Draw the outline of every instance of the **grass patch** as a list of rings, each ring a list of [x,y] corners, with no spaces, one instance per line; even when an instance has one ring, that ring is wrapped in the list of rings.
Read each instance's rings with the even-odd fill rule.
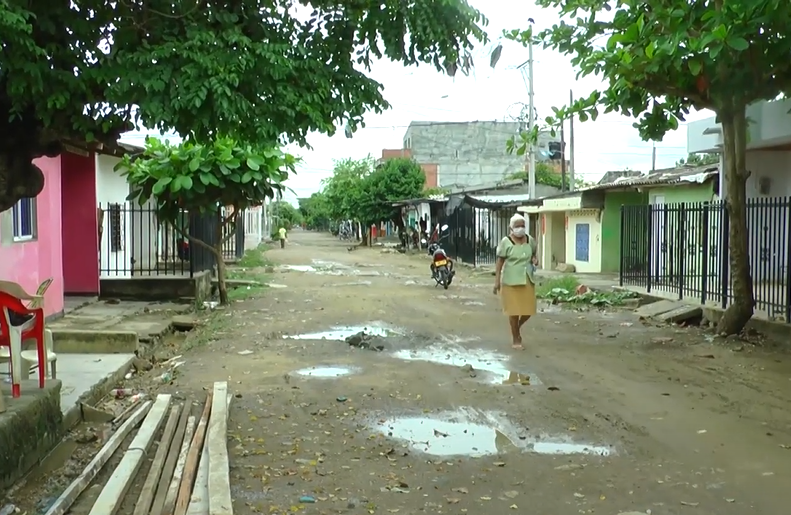
[[[216,341],[221,334],[232,327],[231,321],[232,315],[226,310],[211,311],[203,324],[197,327],[189,333],[181,349],[187,351],[195,348],[204,346],[213,341]]]
[[[553,304],[565,303],[574,304],[585,304],[595,306],[614,306],[623,305],[625,300],[640,297],[637,293],[629,291],[596,291],[586,288],[584,292],[576,293],[581,283],[575,276],[566,275],[544,280],[537,288],[537,297],[549,301]]]
[[[254,249],[247,250],[239,261],[237,266],[245,268],[253,268],[271,266],[272,263],[266,258],[265,253],[270,247],[263,243]]]

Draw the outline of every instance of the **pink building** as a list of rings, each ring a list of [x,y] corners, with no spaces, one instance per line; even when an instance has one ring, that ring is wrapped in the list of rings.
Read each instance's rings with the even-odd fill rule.
[[[44,173],[45,183],[43,191],[34,199],[23,199],[10,210],[0,213],[0,279],[17,282],[32,294],[41,282],[51,277],[53,281],[45,296],[45,312],[48,317],[62,313],[64,306],[64,293],[86,294],[93,295],[98,294],[98,232],[97,225],[95,160],[93,154],[81,155],[66,152],[59,157],[37,159],[36,163]]]

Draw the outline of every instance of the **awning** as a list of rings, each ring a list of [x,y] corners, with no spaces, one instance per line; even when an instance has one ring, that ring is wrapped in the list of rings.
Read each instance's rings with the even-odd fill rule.
[[[590,208],[590,206],[583,206],[582,196],[582,192],[577,194],[559,198],[544,198],[541,206],[520,206],[517,210],[524,213],[561,212],[571,211]]]

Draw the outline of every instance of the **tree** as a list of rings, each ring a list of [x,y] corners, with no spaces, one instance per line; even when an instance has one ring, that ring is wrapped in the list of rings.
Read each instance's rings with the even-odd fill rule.
[[[232,136],[238,141],[277,143],[286,140],[303,144],[310,131],[333,134],[340,125],[353,132],[369,110],[380,112],[388,108],[381,84],[365,75],[373,60],[384,57],[407,64],[428,63],[448,74],[469,73],[472,66],[471,49],[475,39],[485,41],[485,18],[463,0],[380,1],[322,0],[309,3],[286,0],[253,0],[223,1],[167,0],[56,2],[9,0],[0,3],[0,33],[2,37],[0,72],[0,212],[9,208],[20,198],[37,196],[45,183],[41,170],[30,162],[36,157],[59,155],[63,141],[90,148],[116,149],[118,135],[137,126],[174,131],[184,137],[208,142],[219,134]]]
[[[130,185],[129,200],[137,201],[141,205],[153,198],[160,221],[170,224],[192,242],[209,250],[216,259],[220,301],[223,305],[228,303],[228,294],[225,279],[225,266],[222,253],[223,243],[234,236],[238,216],[245,209],[260,205],[284,190],[283,183],[294,170],[297,159],[277,148],[256,148],[249,145],[241,145],[231,138],[219,138],[209,145],[190,142],[174,145],[152,138],[147,138],[144,154],[134,158],[127,156],[118,164]],[[213,215],[217,221],[213,245],[186,233],[177,221],[183,211]]]
[[[387,160],[378,166],[362,180],[362,201],[359,206],[357,217],[365,227],[395,218],[399,210],[392,205],[397,201],[422,197],[425,185],[425,173],[418,163],[408,158],[396,158]],[[368,231],[364,231],[363,244],[367,241]]]
[[[330,219],[326,196],[323,192],[315,192],[310,197],[299,199],[299,209],[302,215],[308,229],[328,231],[330,227]]]
[[[537,6],[557,8],[562,21],[534,36],[532,28],[507,32],[506,37],[526,44],[531,40],[571,57],[572,64],[579,69],[578,76],[597,75],[605,84],[604,88],[559,109],[547,121],[550,125],[576,114],[582,122],[596,118],[600,109],[638,118],[635,126],[645,140],[661,140],[667,131],[675,129],[692,109],[713,109],[722,127],[725,188],[724,192],[729,218],[730,264],[733,301],[719,322],[718,332],[728,334],[738,333],[753,315],[754,295],[749,262],[746,205],[746,181],[749,174],[745,162],[748,127],[745,107],[757,101],[774,99],[791,89],[791,67],[787,58],[791,53],[791,39],[787,37],[791,15],[791,3],[781,0],[712,0],[708,2],[691,2],[684,0],[649,2],[630,0],[615,3],[605,0],[536,0]],[[523,136],[523,142],[534,139],[535,135]]]
[[[702,166],[719,164],[719,154],[713,154],[709,153],[703,154],[689,154],[686,159],[681,159],[676,162],[676,167],[689,166]]]
[[[293,227],[301,225],[303,220],[302,213],[290,203],[286,201],[280,200],[281,201],[274,202],[271,207],[271,212],[275,220],[275,224],[274,231],[282,227],[289,230]]]
[[[397,211],[392,204],[397,201],[422,196],[425,184],[425,174],[420,166],[411,159],[390,159],[375,167],[374,159],[370,156],[361,160],[346,159],[336,162],[333,176],[324,181],[322,190],[327,202],[329,215],[334,220],[355,220],[361,223],[364,228],[376,223],[392,219]],[[367,242],[367,231],[363,229],[363,243]]]
[[[363,179],[373,171],[374,165],[374,159],[370,155],[364,159],[357,160],[347,159],[336,161],[333,170],[333,175],[322,182],[322,191],[327,201],[328,214],[332,220],[356,220],[359,216],[359,208],[364,198],[363,185]]]

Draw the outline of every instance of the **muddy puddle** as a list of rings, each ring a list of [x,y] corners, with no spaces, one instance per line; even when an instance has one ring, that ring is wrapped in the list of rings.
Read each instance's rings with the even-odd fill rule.
[[[283,338],[305,340],[324,340],[343,341],[347,338],[362,332],[370,336],[385,337],[401,334],[397,330],[381,322],[373,322],[366,325],[337,326],[325,331],[299,334],[295,335],[284,335]]]
[[[286,271],[292,271],[306,273],[312,273],[320,275],[347,276],[370,277],[379,276],[383,274],[376,270],[361,270],[336,262],[313,259],[311,265],[280,265],[279,268]]]
[[[529,452],[546,455],[570,455],[579,454],[608,456],[615,453],[610,447],[574,442],[565,437],[555,437],[543,435],[539,437],[520,435],[518,430],[498,414],[483,413],[461,410],[432,418],[428,417],[410,416],[381,419],[374,425],[375,431],[388,437],[405,442],[412,450],[435,456],[464,456],[477,457],[515,452]]]
[[[517,384],[526,386],[542,384],[540,380],[533,374],[523,371],[512,370],[509,363],[509,356],[479,349],[470,349],[449,345],[437,345],[419,349],[400,350],[392,354],[395,358],[408,361],[420,361],[449,366],[458,367],[466,374],[473,378],[489,384],[504,385]]]
[[[314,367],[304,368],[294,372],[294,374],[307,377],[320,378],[335,378],[352,374],[356,372],[356,370],[350,367],[334,366],[318,366]]]

